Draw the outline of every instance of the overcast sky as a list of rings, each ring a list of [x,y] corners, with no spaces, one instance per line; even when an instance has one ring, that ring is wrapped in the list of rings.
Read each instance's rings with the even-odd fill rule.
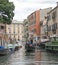
[[[15,12],[14,20],[22,21],[27,18],[27,16],[31,14],[33,12],[40,9],[51,7],[55,7],[56,5],[56,3],[58,0],[8,0],[13,2],[15,6],[15,9],[14,14]]]

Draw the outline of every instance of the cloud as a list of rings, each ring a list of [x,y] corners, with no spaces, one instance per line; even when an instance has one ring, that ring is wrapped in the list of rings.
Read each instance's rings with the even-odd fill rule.
[[[14,19],[21,21],[25,19],[26,17],[27,19],[27,16],[31,14],[33,12],[40,9],[41,8],[42,8],[55,7],[56,5],[56,3],[58,0],[9,0],[13,2],[14,2],[15,8],[15,12],[14,10],[15,14]]]
[[[16,0],[20,2],[32,3],[54,3],[58,0]]]

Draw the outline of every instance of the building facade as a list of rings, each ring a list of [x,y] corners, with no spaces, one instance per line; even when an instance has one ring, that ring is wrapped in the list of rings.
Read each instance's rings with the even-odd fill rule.
[[[40,11],[38,10],[32,13],[27,17],[28,19],[29,24],[28,27],[29,32],[29,36],[33,37],[40,36]]]
[[[8,35],[6,33],[6,25],[2,23],[0,23],[0,46],[4,46],[8,44],[6,43],[6,44],[4,43],[10,41],[9,40]]]
[[[48,36],[51,36],[56,34],[57,36],[58,34],[58,4],[57,2],[57,6],[49,12],[48,13],[48,18],[47,16],[48,22],[47,20],[48,24],[47,22],[48,26],[47,28],[49,29],[47,30],[48,32]]]
[[[49,8],[41,9],[40,10],[40,23],[41,27],[40,25],[41,29],[41,36],[45,36],[47,32],[47,19],[44,17],[46,17],[48,12],[52,10],[52,7]]]
[[[29,23],[28,28],[29,32],[29,36],[35,37],[36,37],[36,41],[38,37],[38,40],[40,36],[45,35],[46,31],[46,23],[47,19],[46,21],[45,16],[47,16],[47,14],[50,10],[51,11],[52,8],[50,7],[51,8],[41,9],[36,11],[32,13],[28,16],[28,21]],[[32,36],[32,35],[33,35],[34,36]]]
[[[29,36],[28,27],[28,19],[26,19],[23,21],[24,29],[24,37],[25,41],[27,41]]]
[[[15,39],[14,38],[18,40],[22,40],[23,38],[23,34],[24,36],[23,32],[24,26],[23,28],[23,23],[20,23],[15,20],[9,25],[6,25],[6,33],[8,34],[9,38]]]
[[[5,24],[1,23],[0,24],[0,39],[3,39],[1,38],[6,39],[4,38],[5,36]]]

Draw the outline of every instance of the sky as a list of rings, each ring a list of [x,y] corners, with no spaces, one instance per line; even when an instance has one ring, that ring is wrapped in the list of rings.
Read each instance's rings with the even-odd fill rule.
[[[46,8],[50,7],[54,7],[53,8],[57,5],[56,2],[58,2],[58,0],[8,0],[14,3],[15,7],[14,14],[15,12],[14,18],[13,19],[18,21],[22,21],[28,17],[28,15],[29,15],[33,12],[37,10]]]

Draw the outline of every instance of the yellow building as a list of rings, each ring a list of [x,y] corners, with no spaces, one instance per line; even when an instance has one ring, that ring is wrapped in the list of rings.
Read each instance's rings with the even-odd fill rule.
[[[24,23],[19,23],[19,21],[13,20],[13,21],[10,25],[6,25],[6,33],[8,34],[9,38],[14,39],[14,38],[18,40],[18,39],[21,40],[23,39],[23,34],[24,36],[23,31],[23,27],[24,29],[23,24]]]

